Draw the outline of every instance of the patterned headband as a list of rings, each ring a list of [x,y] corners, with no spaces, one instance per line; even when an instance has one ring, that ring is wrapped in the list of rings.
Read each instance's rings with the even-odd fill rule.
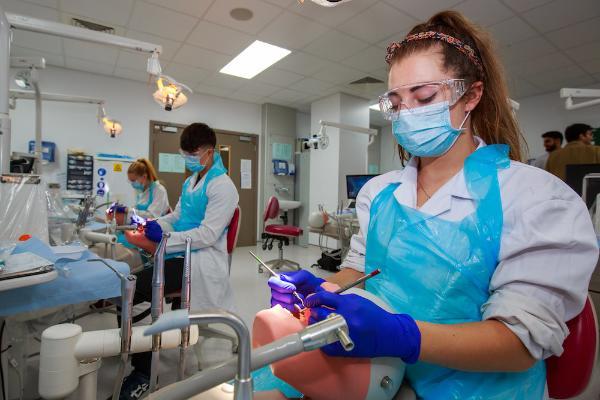
[[[444,42],[452,46],[466,56],[477,68],[479,72],[483,74],[483,67],[480,59],[473,48],[454,37],[443,33],[432,31],[427,31],[410,35],[400,42],[393,42],[387,47],[386,62],[390,64],[398,49],[402,47],[406,43],[418,40],[431,39]]]

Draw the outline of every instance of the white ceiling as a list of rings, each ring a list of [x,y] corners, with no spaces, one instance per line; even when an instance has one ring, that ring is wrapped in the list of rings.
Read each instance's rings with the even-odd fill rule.
[[[302,5],[293,0],[0,0],[6,11],[67,23],[76,17],[115,27],[117,34],[163,45],[161,62],[166,73],[185,83],[198,92],[258,103],[270,102],[306,110],[312,101],[335,92],[345,92],[373,100],[385,89],[385,83],[356,86],[347,83],[368,75],[386,81],[385,48],[390,40],[400,40],[413,25],[444,9],[456,9],[490,30],[497,41],[508,72],[511,96],[516,99],[557,90],[565,86],[583,86],[600,82],[600,0],[357,0],[332,8],[320,7],[307,0]],[[42,55],[52,65],[147,82],[145,55],[113,48],[16,30],[11,54],[21,56]],[[293,53],[250,81],[217,73],[236,54],[256,39],[291,49]],[[235,7],[249,8],[255,15],[247,22],[233,20],[228,13]]]

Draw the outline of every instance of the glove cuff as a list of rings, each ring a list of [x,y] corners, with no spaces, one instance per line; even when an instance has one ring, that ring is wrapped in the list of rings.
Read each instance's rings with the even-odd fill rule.
[[[395,324],[397,330],[395,336],[400,339],[396,344],[397,354],[406,364],[413,364],[417,362],[419,358],[421,346],[421,333],[414,319],[409,314],[394,314]]]

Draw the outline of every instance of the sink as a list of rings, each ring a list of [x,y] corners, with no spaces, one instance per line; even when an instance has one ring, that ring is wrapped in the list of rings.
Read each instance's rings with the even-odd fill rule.
[[[301,206],[301,202],[300,201],[290,200],[284,200],[278,199],[279,203],[279,208],[284,211],[296,209],[300,207]]]

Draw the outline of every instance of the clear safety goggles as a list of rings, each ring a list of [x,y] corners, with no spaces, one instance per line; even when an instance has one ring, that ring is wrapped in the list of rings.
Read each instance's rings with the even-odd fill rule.
[[[412,111],[421,107],[443,102],[448,102],[450,106],[454,105],[467,91],[466,83],[464,79],[448,79],[444,80],[403,85],[390,90],[379,96],[379,107],[385,119],[390,120],[396,120],[402,117],[400,111],[405,110]]]
[[[190,162],[195,162],[200,160],[210,149],[207,149],[203,151],[199,150],[199,151],[193,153],[189,153],[184,151],[181,149],[179,149],[179,152],[182,157]]]

